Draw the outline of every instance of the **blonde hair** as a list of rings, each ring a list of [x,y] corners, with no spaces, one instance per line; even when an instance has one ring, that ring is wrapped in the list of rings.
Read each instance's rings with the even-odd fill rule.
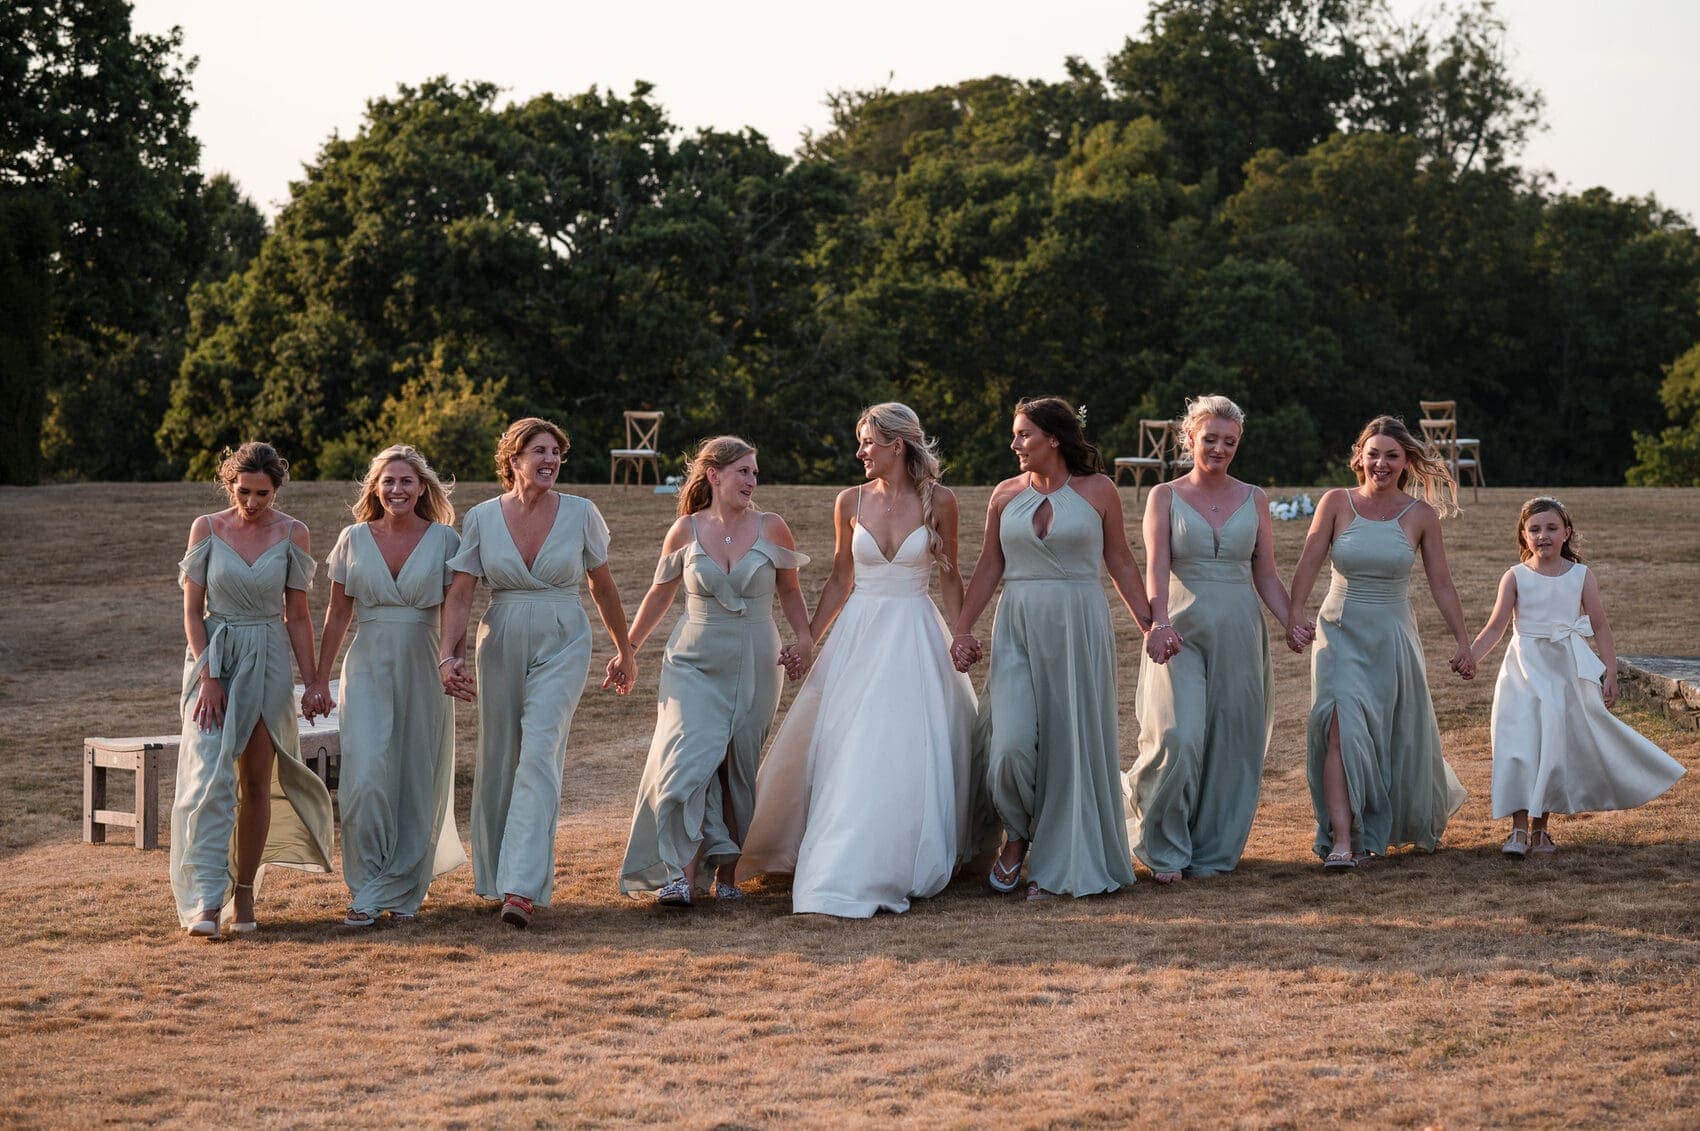
[[[949,573],[952,567],[946,556],[943,540],[937,529],[934,507],[934,495],[942,474],[942,463],[938,453],[936,440],[925,435],[917,414],[909,406],[896,402],[884,402],[866,408],[858,419],[857,431],[867,426],[888,442],[898,439],[903,444],[905,469],[919,491],[922,508],[922,523],[926,530],[929,553],[942,571]]]
[[[563,458],[570,450],[570,441],[566,433],[557,424],[538,417],[526,417],[511,423],[498,441],[495,452],[495,461],[498,478],[505,490],[512,490],[515,480],[510,461],[521,453],[531,438],[540,433],[548,433],[559,443]]]
[[[1526,501],[1520,509],[1517,521],[1517,535],[1520,558],[1524,562],[1534,556],[1534,551],[1526,539],[1524,528],[1529,518],[1536,514],[1548,511],[1555,512],[1563,522],[1568,536],[1560,551],[1561,557],[1574,562],[1584,561],[1576,545],[1580,539],[1566,508],[1555,496],[1539,496]]]
[[[1449,466],[1432,446],[1415,438],[1398,416],[1381,415],[1367,423],[1351,447],[1350,466],[1361,486],[1367,479],[1363,456],[1364,446],[1375,436],[1385,436],[1400,444],[1407,456],[1407,467],[1401,472],[1397,486],[1403,491],[1413,480],[1417,489],[1415,493],[1444,517],[1458,514],[1457,486]]]
[[[289,461],[283,458],[271,444],[260,441],[247,441],[234,450],[227,448],[222,452],[216,476],[217,482],[228,494],[231,485],[241,473],[263,473],[269,478],[275,491],[289,481]]]
[[[414,512],[429,521],[448,525],[453,523],[455,511],[448,497],[453,485],[445,486],[423,456],[410,444],[394,444],[384,449],[373,458],[363,479],[360,496],[351,508],[355,521],[369,523],[383,517],[384,509],[379,498],[381,477],[389,464],[398,461],[407,463],[420,482],[420,493],[415,503]]]
[[[1238,405],[1226,396],[1211,394],[1189,399],[1181,423],[1181,428],[1189,447],[1194,440],[1197,433],[1209,418],[1220,418],[1230,421],[1244,429],[1245,413]]]
[[[708,471],[722,469],[755,452],[756,448],[743,438],[731,435],[722,435],[705,440],[699,446],[695,455],[688,461],[685,482],[680,490],[677,508],[678,515],[684,516],[706,509],[712,501],[712,489],[707,476]]]

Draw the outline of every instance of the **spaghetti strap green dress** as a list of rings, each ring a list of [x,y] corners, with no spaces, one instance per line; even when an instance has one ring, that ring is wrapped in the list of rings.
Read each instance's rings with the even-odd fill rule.
[[[1140,726],[1138,759],[1125,778],[1129,840],[1135,855],[1155,872],[1177,872],[1192,878],[1233,871],[1244,849],[1260,797],[1262,770],[1273,722],[1273,671],[1266,625],[1252,579],[1251,565],[1259,526],[1254,489],[1217,532],[1201,513],[1170,489],[1170,621],[1184,641],[1182,650],[1162,665],[1142,657],[1136,703]]]
[[[1121,796],[1116,699],[1116,658],[1110,614],[1100,574],[1103,557],[1102,520],[1098,512],[1067,483],[1046,496],[1029,485],[1006,506],[1001,519],[1000,542],[1005,562],[1002,593],[995,616],[990,669],[980,709],[989,716],[987,763],[990,796],[1009,838],[1028,841],[1027,880],[1052,893],[1079,896],[1110,892],[1134,883]],[[1053,513],[1044,539],[1034,529],[1034,514],[1047,502]]]
[[[195,544],[179,564],[179,583],[190,581],[206,589],[206,647],[198,659],[186,654],[180,697],[182,728],[170,833],[170,877],[181,925],[187,928],[209,909],[222,907],[224,919],[231,917],[235,880],[235,830],[239,789],[237,760],[258,724],[265,726],[275,753],[271,792],[271,820],[261,862],[316,872],[329,872],[333,840],[332,806],[328,789],[300,758],[290,643],[282,618],[286,588],[309,589],[316,567],[313,558],[287,537],[262,553],[251,565],[215,533]],[[219,678],[227,698],[224,722],[210,731],[201,731],[193,716],[203,668]]]
[[[1352,852],[1382,854],[1390,848],[1411,845],[1433,852],[1449,820],[1468,796],[1443,755],[1408,586],[1416,552],[1397,517],[1380,522],[1358,515],[1353,502],[1354,518],[1331,545],[1331,584],[1320,611],[1312,662],[1313,696],[1308,723],[1308,776],[1317,822],[1314,851],[1326,860],[1332,841],[1322,782],[1331,719],[1338,716],[1342,762],[1353,816]]]
[[[799,569],[809,558],[760,537],[728,573],[695,539],[694,526],[691,543],[661,558],[653,578],[658,585],[682,576],[686,610],[675,624],[663,655],[655,730],[640,784],[619,884],[622,892],[653,891],[684,875],[686,867],[700,852],[706,878],[719,865],[736,860],[754,808],[754,792],[761,751],[774,718],[781,690],[780,636],[772,614],[778,569]]]
[[[338,796],[344,877],[350,892],[350,909],[375,916],[382,911],[417,914],[432,879],[465,864],[466,857],[454,824],[454,701],[443,694],[435,664],[438,653],[441,604],[452,573],[447,563],[459,548],[459,537],[451,527],[436,522],[427,528],[397,574],[393,575],[366,523],[345,527],[326,562],[328,577],[343,586],[355,606],[356,630],[343,661],[340,692],[341,757]]]
[[[557,515],[530,568],[526,566],[503,518],[500,496],[471,507],[463,520],[460,549],[448,563],[451,570],[483,578],[493,592],[476,634],[479,748],[473,787],[471,838],[475,893],[487,900],[500,900],[511,893],[548,907],[552,895],[556,835],[565,758],[572,718],[584,689],[592,650],[591,628],[579,597],[583,575],[607,562],[609,529],[596,507],[585,498],[557,493]]]

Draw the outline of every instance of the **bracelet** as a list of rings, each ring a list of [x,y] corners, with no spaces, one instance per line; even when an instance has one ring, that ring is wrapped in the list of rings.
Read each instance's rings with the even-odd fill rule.
[[[1163,629],[1172,631],[1173,627],[1171,623],[1165,622],[1158,623],[1154,622],[1151,627],[1152,631]]]
[[[450,662],[459,660],[459,657],[452,655],[439,659],[436,666],[440,669],[445,664]]]

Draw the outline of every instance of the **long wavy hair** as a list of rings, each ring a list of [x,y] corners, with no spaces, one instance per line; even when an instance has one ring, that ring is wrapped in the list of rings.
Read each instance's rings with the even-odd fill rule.
[[[899,440],[903,443],[905,470],[918,489],[922,507],[922,523],[926,530],[929,553],[941,570],[948,573],[953,568],[946,555],[943,539],[938,530],[934,510],[934,496],[943,471],[936,440],[926,435],[915,411],[900,402],[884,402],[867,407],[857,420],[857,432],[867,426],[885,442]]]
[[[704,440],[687,464],[685,481],[679,492],[677,512],[680,517],[706,509],[712,501],[712,490],[707,475],[709,469],[720,470],[755,452],[756,448],[743,438],[731,435],[723,435]]]
[[[1457,485],[1449,466],[1432,446],[1414,437],[1400,417],[1382,414],[1367,423],[1351,447],[1350,466],[1361,486],[1368,478],[1363,456],[1364,447],[1374,436],[1385,436],[1400,444],[1407,456],[1407,467],[1401,472],[1397,486],[1404,491],[1411,483],[1417,488],[1414,492],[1444,517],[1458,514]]]
[[[371,461],[362,483],[360,495],[351,508],[355,521],[369,523],[381,518],[385,512],[380,497],[380,481],[389,463],[399,461],[407,463],[419,481],[420,493],[415,502],[415,513],[429,521],[452,526],[455,510],[449,497],[453,485],[444,485],[421,453],[409,444],[394,444],[379,452]]]
[[[1534,550],[1527,540],[1524,527],[1529,518],[1539,513],[1553,511],[1559,516],[1566,530],[1567,538],[1560,551],[1561,557],[1574,562],[1580,562],[1584,560],[1577,546],[1579,538],[1566,508],[1555,496],[1539,496],[1526,501],[1520,509],[1517,521],[1517,536],[1520,560],[1525,562],[1534,556]]]
[[[1058,441],[1058,449],[1071,474],[1086,475],[1104,472],[1105,464],[1097,447],[1085,438],[1084,429],[1074,407],[1067,401],[1055,395],[1020,400],[1013,410],[1015,414],[1026,415],[1036,428]]]

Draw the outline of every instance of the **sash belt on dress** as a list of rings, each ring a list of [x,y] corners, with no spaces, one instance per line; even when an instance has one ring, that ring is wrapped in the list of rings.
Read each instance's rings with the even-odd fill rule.
[[[356,610],[359,623],[377,622],[415,624],[433,626],[437,624],[440,606],[421,608],[410,606],[386,605],[368,605],[356,604]]]
[[[202,655],[208,673],[216,678],[225,675],[225,635],[228,628],[255,627],[282,623],[282,615],[243,616],[209,613],[204,619],[208,634],[207,644]]]
[[[1513,623],[1516,634],[1534,639],[1540,639],[1567,646],[1575,662],[1578,678],[1597,682],[1606,672],[1605,666],[1585,640],[1594,635],[1590,619],[1585,613],[1570,621],[1559,621],[1548,624],[1536,624]]]

